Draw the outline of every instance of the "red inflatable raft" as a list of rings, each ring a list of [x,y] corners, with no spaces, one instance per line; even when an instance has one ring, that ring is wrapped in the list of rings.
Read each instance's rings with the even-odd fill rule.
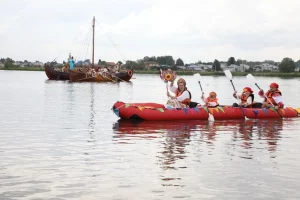
[[[122,119],[128,119],[151,120],[208,120],[210,114],[215,120],[232,119],[242,119],[246,118],[253,119],[260,118],[258,119],[281,118],[287,118],[298,117],[300,112],[300,108],[296,109],[289,107],[282,109],[276,110],[272,108],[268,109],[264,108],[239,108],[228,106],[212,108],[203,107],[187,108],[178,109],[174,108],[165,108],[163,104],[151,103],[126,103],[117,101],[114,105],[112,109],[116,115]]]

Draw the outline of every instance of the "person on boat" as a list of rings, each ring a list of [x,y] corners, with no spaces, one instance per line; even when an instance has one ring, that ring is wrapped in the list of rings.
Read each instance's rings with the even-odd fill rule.
[[[67,64],[64,64],[62,68],[62,72],[67,72],[68,69]]]
[[[213,92],[210,92],[208,97],[207,98],[204,96],[204,92],[202,92],[202,94],[201,98],[203,102],[204,102],[207,107],[215,107],[219,106],[219,105],[216,92],[212,91]]]
[[[73,56],[69,59],[69,62],[70,70],[73,70],[74,68],[74,64],[75,64]]]
[[[121,64],[123,64],[119,61],[115,67],[115,72],[117,73],[121,71]]]
[[[259,92],[260,93],[258,93],[260,97],[264,98],[264,100],[262,103],[262,108],[266,108],[273,107],[274,105],[275,109],[283,108],[284,106],[284,104],[282,94],[278,88],[279,88],[279,85],[276,83],[274,82],[269,85],[270,89],[264,94],[264,92],[261,88]]]
[[[240,101],[239,105],[238,103],[235,103],[231,106],[234,107],[238,107],[251,108],[255,102],[254,101],[254,95],[252,89],[249,87],[245,87],[243,90],[242,94],[241,95],[237,95],[237,91],[234,91],[233,96],[236,99]]]
[[[177,82],[177,89],[174,85],[174,80],[172,80],[170,85],[169,87],[170,91],[174,93],[176,95],[174,96],[170,95],[170,94],[171,93],[167,92],[167,96],[171,99],[168,103],[168,104],[175,105],[175,107],[187,108],[190,107],[191,98],[191,94],[189,90],[188,92],[186,85],[186,81],[182,78],[180,78]]]

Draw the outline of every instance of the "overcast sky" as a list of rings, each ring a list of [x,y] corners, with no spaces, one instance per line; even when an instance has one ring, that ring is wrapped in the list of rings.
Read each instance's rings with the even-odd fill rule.
[[[57,58],[58,63],[66,60],[70,52],[77,60],[84,59],[91,59],[91,41],[89,35],[92,29],[91,24],[94,15],[96,19],[95,42],[95,62],[99,59],[112,62],[141,59],[145,56],[157,56],[172,55],[174,59],[181,58],[186,64],[199,61],[208,62],[215,60],[227,61],[230,56],[251,61],[275,60],[280,61],[285,57],[289,57],[296,61],[300,59],[300,0],[183,0],[70,0],[0,0],[0,58],[9,57],[13,59],[22,61],[26,59],[30,61],[38,60],[44,62]]]

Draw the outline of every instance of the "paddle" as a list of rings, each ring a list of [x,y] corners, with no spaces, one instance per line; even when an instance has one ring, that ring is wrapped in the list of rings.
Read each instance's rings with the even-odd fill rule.
[[[200,80],[201,80],[201,76],[200,73],[196,73],[195,75],[194,73],[194,76],[198,82],[198,83],[200,87],[202,93],[203,91]],[[214,117],[209,111],[209,116],[208,120],[210,121],[214,121]]]
[[[225,70],[224,72],[226,76],[230,81],[234,90],[236,91],[236,90],[232,81],[232,74],[230,70]]]
[[[234,90],[235,92],[236,90],[233,83],[232,78],[232,74],[230,70],[224,70],[224,72],[226,76],[230,81]],[[248,119],[245,115],[243,108],[244,107],[240,107],[242,111],[245,118],[246,119]]]
[[[255,84],[259,90],[261,89],[256,82],[255,78],[252,74],[248,74],[246,77],[246,78]],[[269,101],[274,108],[275,106],[274,105],[265,94],[264,92],[264,97],[269,100]],[[275,109],[280,116],[282,119],[283,117],[279,112],[277,109]]]

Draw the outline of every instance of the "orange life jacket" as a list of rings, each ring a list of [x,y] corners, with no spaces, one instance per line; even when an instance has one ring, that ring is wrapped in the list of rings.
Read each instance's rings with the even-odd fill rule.
[[[271,104],[272,103],[275,107],[277,104],[273,98],[274,95],[277,94],[282,95],[280,91],[277,89],[277,90],[273,92],[267,91],[266,93],[266,97],[268,98],[265,98],[265,102]]]
[[[186,89],[182,91],[179,91],[177,88],[175,95],[176,93],[176,97],[177,97],[181,96],[184,91],[188,91],[188,92],[190,96],[190,98],[187,98],[182,101],[181,102],[181,103],[189,106],[189,105],[191,101],[191,93],[187,90]]]
[[[210,99],[208,96],[206,99],[206,106],[210,106],[209,102],[210,103],[211,103],[215,102],[216,104],[217,105],[213,107],[219,106],[218,99],[217,98],[213,99]]]
[[[241,94],[243,95],[240,95],[241,102],[242,104],[247,103],[247,100],[250,96],[252,100],[252,103],[246,107],[252,107],[254,100],[254,95],[253,94],[245,95]]]

